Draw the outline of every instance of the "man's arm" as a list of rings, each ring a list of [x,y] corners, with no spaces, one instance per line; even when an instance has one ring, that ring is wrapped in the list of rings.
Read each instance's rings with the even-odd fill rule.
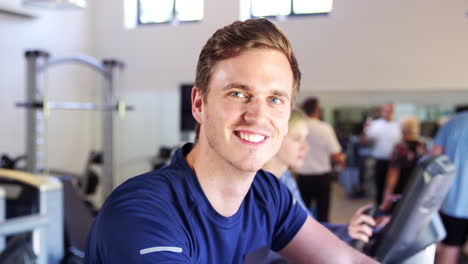
[[[331,157],[332,161],[339,165],[341,169],[345,167],[346,165],[345,160],[346,162],[346,155],[344,153],[340,152],[339,152],[331,155]]]
[[[378,262],[353,249],[340,240],[324,227],[314,220],[309,216],[304,224],[294,238],[289,243],[289,244],[278,252],[291,263],[338,263],[342,264],[353,263],[378,263]]]
[[[337,137],[337,136],[334,130],[331,126],[327,124],[328,129],[329,131],[326,139],[327,148],[330,155],[331,160],[340,166],[340,169],[343,169],[345,166],[346,155],[342,152],[342,149]]]
[[[400,174],[400,169],[395,167],[390,166],[387,173],[386,178],[386,183],[384,193],[384,199],[381,205],[381,209],[385,210],[389,209],[393,202],[394,191],[397,184],[399,180]]]

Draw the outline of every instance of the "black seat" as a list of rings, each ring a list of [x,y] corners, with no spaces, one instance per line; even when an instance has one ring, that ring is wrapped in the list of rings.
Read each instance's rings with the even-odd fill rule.
[[[67,250],[75,255],[80,257],[84,256],[84,251],[85,249],[87,236],[94,219],[94,215],[91,209],[87,205],[86,207],[85,199],[82,194],[77,191],[72,182],[72,176],[60,176],[59,178],[63,184],[64,198],[65,241]]]

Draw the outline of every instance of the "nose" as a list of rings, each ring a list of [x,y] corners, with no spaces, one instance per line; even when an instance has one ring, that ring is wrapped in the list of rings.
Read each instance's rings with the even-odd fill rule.
[[[246,105],[246,107],[244,117],[245,121],[251,123],[255,122],[259,122],[265,117],[266,113],[266,103],[264,102],[259,98],[254,98],[249,101]]]

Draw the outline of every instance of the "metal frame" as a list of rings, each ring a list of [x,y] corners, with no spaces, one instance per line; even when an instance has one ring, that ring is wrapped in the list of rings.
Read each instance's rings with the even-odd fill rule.
[[[33,232],[33,248],[37,256],[37,264],[60,264],[64,256],[64,250],[63,195],[62,184],[58,179],[54,177],[33,175],[25,172],[12,170],[0,169],[0,178],[9,180],[34,187],[39,190],[39,213],[31,215],[12,218],[5,220],[5,203],[4,196],[0,196],[0,250],[4,249],[6,236],[26,232]]]
[[[0,186],[0,225],[1,227],[4,221],[5,221],[6,215],[6,194],[4,189]],[[4,237],[0,237],[0,252],[1,250],[2,252],[5,247],[6,243],[5,244],[5,239]]]
[[[26,99],[26,103],[18,103],[17,106],[23,106],[27,108],[26,129],[26,151],[27,155],[26,164],[26,170],[31,173],[35,174],[42,170],[38,165],[38,157],[43,154],[39,152],[40,145],[43,140],[38,136],[41,130],[38,121],[38,115],[42,110],[47,111],[50,109],[102,110],[102,142],[103,164],[103,201],[112,192],[114,183],[113,180],[113,111],[132,110],[132,107],[119,104],[116,98],[114,98],[114,84],[116,76],[116,70],[124,67],[124,63],[116,60],[103,60],[102,62],[90,56],[79,56],[49,59],[50,57],[49,53],[41,50],[30,50],[25,52],[25,56],[27,61],[27,76]],[[105,82],[102,92],[102,105],[98,105],[91,103],[61,102],[46,102],[39,90],[37,79],[38,75],[45,72],[52,67],[73,63],[81,65],[92,69],[101,75]]]

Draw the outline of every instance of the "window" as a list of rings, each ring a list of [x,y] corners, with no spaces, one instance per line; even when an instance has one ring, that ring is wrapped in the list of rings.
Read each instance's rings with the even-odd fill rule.
[[[251,0],[251,16],[254,17],[284,16],[296,15],[311,14],[320,14],[327,13],[331,12],[333,0]]]
[[[203,17],[203,0],[138,0],[138,24],[172,23],[176,23],[182,21],[200,21]]]

